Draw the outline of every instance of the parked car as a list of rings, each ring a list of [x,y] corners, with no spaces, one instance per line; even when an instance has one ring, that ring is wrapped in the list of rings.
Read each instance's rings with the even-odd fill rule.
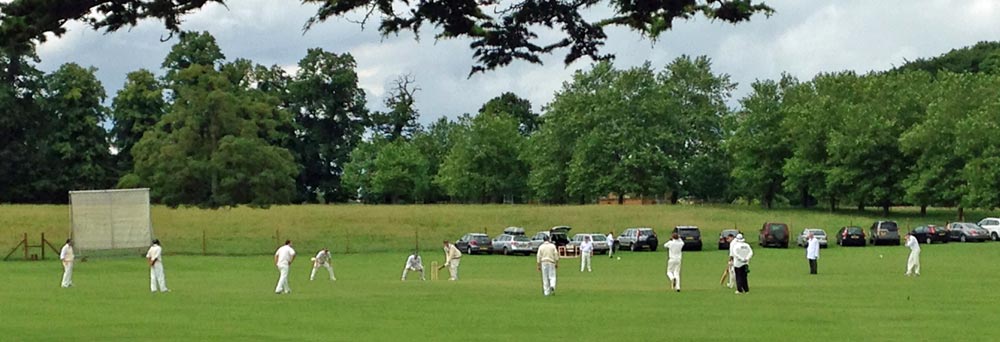
[[[524,235],[524,229],[519,227],[509,227],[504,230],[504,233],[495,237],[492,241],[492,252],[506,255],[521,254],[527,255],[532,252],[530,239]]]
[[[1000,240],[1000,218],[984,218],[983,220],[979,221],[978,225],[983,228],[987,230],[990,234],[991,239],[995,241]]]
[[[881,243],[896,245],[900,245],[900,237],[897,224],[893,221],[876,221],[870,227],[868,236],[870,244],[874,245],[883,244]]]
[[[571,240],[568,245],[571,245],[575,247],[579,248],[583,241],[586,236],[590,236],[593,245],[594,251],[593,249],[594,254],[604,254],[608,253],[609,247],[606,236],[601,234],[593,233],[584,233],[580,234],[575,234]]]
[[[848,226],[846,227],[842,227],[837,233],[837,244],[841,246],[859,246],[864,247],[866,244],[866,238],[863,228],[856,226]]]
[[[655,232],[652,228],[644,227],[639,228],[627,228],[619,235],[618,240],[619,249],[624,249],[626,248],[632,251],[639,251],[647,248],[652,251],[656,251],[658,244],[658,239]]]
[[[810,232],[814,235],[820,244],[820,248],[828,248],[828,241],[826,232],[824,230],[816,228],[807,228],[797,237],[796,242],[797,246],[807,247],[808,242],[807,237]]]
[[[702,250],[703,246],[701,239],[701,233],[698,227],[694,226],[675,226],[672,232],[677,233],[684,243],[682,250],[686,251],[691,250],[695,250],[699,251]]]
[[[568,226],[554,226],[549,231],[550,237],[553,243],[558,247],[567,245],[570,241],[568,233],[572,228]]]
[[[920,243],[929,244],[936,242],[947,243],[950,239],[949,233],[947,229],[935,226],[936,225],[923,225],[915,228],[910,231],[910,234],[914,236]]]
[[[457,248],[467,254],[471,254],[480,253],[487,254],[492,251],[492,243],[488,235],[481,233],[469,233],[464,235],[454,243]]]
[[[568,235],[568,231],[572,229],[567,226],[557,226],[545,231],[541,231],[537,233],[530,238],[530,242],[532,253],[536,253],[539,247],[544,241],[545,237],[550,237],[552,242],[558,247],[560,246],[564,246],[570,242]]]
[[[976,224],[967,222],[956,222],[948,224],[950,239],[952,241],[968,242],[969,241],[982,242],[988,240],[990,236],[989,232]]]
[[[731,242],[737,234],[741,234],[738,230],[734,229],[725,229],[720,232],[718,244],[718,250],[728,250]]]
[[[788,224],[767,222],[762,225],[762,227],[759,233],[759,245],[765,247],[771,247],[788,248],[790,231]]]

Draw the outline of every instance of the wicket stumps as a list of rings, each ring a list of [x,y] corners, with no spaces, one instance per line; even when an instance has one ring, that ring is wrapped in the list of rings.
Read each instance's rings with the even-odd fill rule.
[[[432,261],[431,266],[431,280],[438,280],[438,270],[439,272],[438,264],[436,261]]]

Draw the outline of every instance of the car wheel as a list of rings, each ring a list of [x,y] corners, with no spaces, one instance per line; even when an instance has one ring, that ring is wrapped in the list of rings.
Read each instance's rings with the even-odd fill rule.
[[[658,246],[655,244],[650,246],[650,250],[654,252],[656,251]]]
[[[925,244],[932,244],[932,241],[930,237],[927,237],[926,240]]]
[[[963,242],[967,242],[967,239],[965,235],[963,235],[960,237],[960,241]]]
[[[507,247],[504,247],[503,250],[503,255],[510,255],[509,250]]]
[[[471,255],[472,253],[473,255],[473,252],[471,248],[471,246],[470,246],[468,247],[467,248],[467,254]]]
[[[991,235],[992,240],[997,241],[1000,236],[995,232],[994,231]]]

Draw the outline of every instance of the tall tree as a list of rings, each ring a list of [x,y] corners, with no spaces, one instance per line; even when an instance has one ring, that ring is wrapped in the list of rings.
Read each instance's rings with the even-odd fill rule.
[[[415,95],[420,89],[415,84],[415,79],[409,75],[403,75],[396,79],[393,88],[387,96],[384,103],[389,110],[385,112],[376,112],[371,115],[371,122],[376,135],[380,135],[390,141],[401,139],[410,139],[414,133],[420,130],[420,126],[418,122],[419,114],[415,106]]]
[[[104,189],[110,187],[115,175],[112,169],[109,134],[101,125],[107,118],[107,110],[101,103],[106,95],[103,87],[95,76],[96,68],[85,68],[73,63],[63,64],[59,69],[45,77],[45,93],[41,108],[45,116],[52,119],[53,124],[50,133],[45,141],[50,153],[49,173],[44,180],[47,184],[34,190],[46,194],[50,201],[65,201],[67,190]]]
[[[455,141],[459,139],[459,133],[461,129],[458,123],[451,121],[446,117],[442,117],[432,123],[424,130],[417,133],[411,141],[420,151],[423,156],[427,159],[428,165],[427,173],[432,176],[437,175],[441,166],[454,145]],[[432,203],[446,201],[450,198],[441,185],[435,182],[431,182],[424,200]]]
[[[520,0],[501,4],[491,1],[447,0],[416,3],[388,0],[336,1],[328,0],[306,0],[302,3],[318,4],[317,13],[306,22],[306,29],[325,20],[360,11],[367,13],[361,25],[373,14],[382,18],[378,30],[384,35],[395,35],[402,31],[413,31],[418,37],[424,27],[436,27],[436,38],[472,38],[470,46],[478,62],[472,68],[473,73],[507,65],[517,59],[541,64],[541,56],[566,47],[569,51],[565,58],[566,65],[584,56],[596,59],[610,59],[611,55],[601,54],[600,49],[607,39],[604,28],[610,26],[626,27],[654,40],[663,33],[673,28],[675,20],[703,16],[709,19],[732,23],[747,21],[756,13],[770,15],[774,10],[758,0],[672,0],[638,3],[620,0],[610,1],[604,9],[604,2],[592,1],[569,2],[538,0]],[[35,42],[45,42],[48,33],[58,37],[66,32],[64,25],[70,21],[81,21],[96,29],[103,29],[109,32],[133,26],[144,19],[161,19],[170,32],[180,32],[181,17],[209,3],[224,4],[224,0],[104,0],[82,1],[61,0],[55,1],[15,0],[0,4],[0,45],[25,49]],[[554,27],[561,32],[549,41],[545,41],[553,35],[540,33]],[[594,20],[587,13],[609,13],[607,17]]]
[[[185,80],[177,75],[182,71],[194,65],[201,65],[214,68],[220,66],[225,59],[225,57],[213,36],[207,32],[194,32],[187,31],[180,32],[178,42],[172,46],[171,50],[165,58],[161,66],[167,71],[164,77],[168,86],[172,88],[179,86],[177,83]]]
[[[519,130],[522,135],[528,136],[538,128],[541,123],[538,114],[532,112],[530,101],[519,97],[512,92],[506,92],[501,95],[490,100],[479,109],[479,115],[499,115],[504,114],[515,118],[519,123]]]
[[[46,198],[41,198],[39,193],[35,192],[33,183],[44,179],[40,173],[50,169],[49,164],[45,158],[46,138],[50,121],[42,115],[39,106],[40,99],[44,86],[43,75],[31,62],[33,55],[16,55],[0,50],[0,68],[6,81],[0,83],[0,127],[0,203],[19,202],[45,202]]]
[[[517,201],[522,199],[527,189],[525,179],[528,173],[528,167],[520,158],[525,138],[519,134],[517,120],[507,115],[479,115],[461,122],[465,127],[459,131],[450,151],[440,167],[435,180],[451,197],[468,202],[494,203],[509,200]]]
[[[780,128],[783,119],[781,108],[785,89],[797,83],[796,79],[784,74],[780,82],[770,81],[757,81],[752,84],[753,93],[740,100],[742,110],[737,113],[735,132],[726,144],[734,162],[731,174],[735,182],[735,190],[741,195],[758,199],[765,207],[770,209],[782,190],[783,177],[782,170],[785,160],[791,156],[789,145],[790,137]]]
[[[123,88],[119,90],[113,101],[111,111],[111,118],[113,125],[111,131],[113,143],[117,150],[116,158],[116,167],[119,175],[131,172],[133,165],[132,149],[146,132],[154,128],[155,124],[159,121],[166,109],[163,86],[149,70],[141,69],[128,74]]]
[[[290,202],[294,193],[294,180],[299,171],[291,153],[279,144],[286,140],[280,127],[291,127],[292,117],[280,107],[280,100],[264,91],[247,87],[250,67],[244,61],[223,65],[219,71],[212,64],[193,64],[174,73],[171,80],[176,93],[170,110],[157,125],[155,130],[146,134],[134,148],[135,176],[128,179],[151,188],[151,196],[169,206],[194,205],[205,207],[233,206],[243,204],[266,207],[272,204]]]
[[[291,110],[294,114],[297,127],[293,149],[299,163],[304,167],[297,179],[299,201],[316,202],[321,198],[327,202],[342,201],[352,196],[341,188],[341,179],[344,165],[349,161],[351,151],[358,145],[365,130],[365,125],[368,118],[364,91],[359,86],[355,59],[349,54],[338,54],[311,48],[299,63],[299,69],[290,84],[288,93]]]
[[[732,115],[726,103],[736,86],[726,74],[716,74],[712,72],[710,60],[705,56],[693,58],[682,56],[669,63],[658,75],[658,83],[673,115],[678,118],[684,143],[684,152],[675,157],[680,161],[681,185],[673,192],[705,200],[720,200],[728,197],[730,163],[722,145],[731,125]],[[677,200],[676,195],[671,198]]]
[[[414,203],[423,201],[430,186],[431,177],[428,171],[428,163],[426,158],[413,143],[400,140],[396,140],[382,145],[374,159],[371,180],[371,191],[381,196],[384,203]]]

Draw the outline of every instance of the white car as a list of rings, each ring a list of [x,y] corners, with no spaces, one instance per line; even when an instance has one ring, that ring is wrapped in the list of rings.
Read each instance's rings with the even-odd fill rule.
[[[796,244],[799,246],[806,247],[808,243],[807,239],[808,233],[812,232],[817,239],[819,243],[821,248],[827,248],[827,236],[825,231],[821,229],[813,228],[807,228],[797,237]]]
[[[990,232],[990,237],[995,241],[1000,240],[1000,218],[984,218],[977,224],[981,227],[985,229]]]

